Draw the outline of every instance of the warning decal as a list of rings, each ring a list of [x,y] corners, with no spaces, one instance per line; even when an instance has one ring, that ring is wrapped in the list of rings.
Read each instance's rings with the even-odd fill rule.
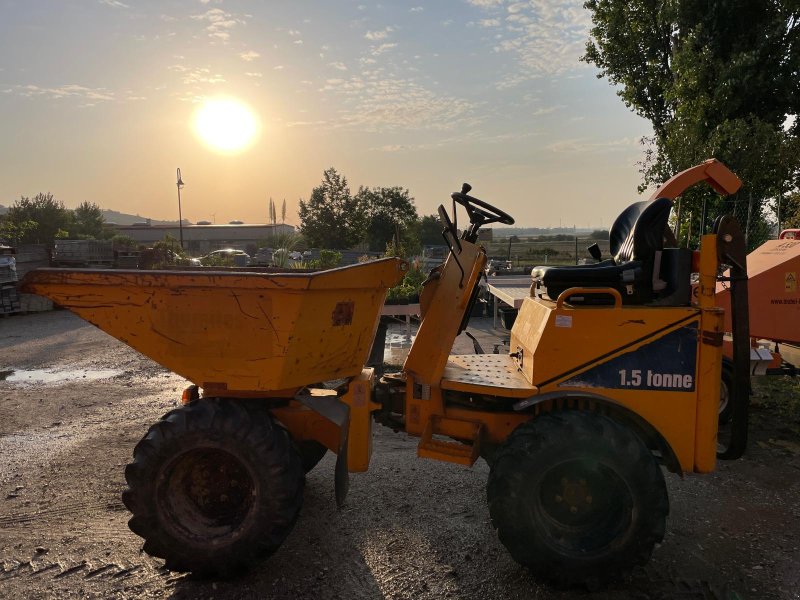
[[[796,272],[785,272],[785,291],[788,292],[793,293],[797,291],[797,281]]]
[[[630,352],[621,355],[561,382],[558,387],[597,387],[611,389],[636,389],[660,391],[694,391],[696,382],[697,332],[697,322],[669,333]]]

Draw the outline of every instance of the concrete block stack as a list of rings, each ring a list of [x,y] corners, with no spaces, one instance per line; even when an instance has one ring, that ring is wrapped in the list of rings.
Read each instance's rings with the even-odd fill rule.
[[[14,248],[7,246],[0,246],[0,314],[8,314],[20,311],[20,300],[16,288],[16,284],[18,279],[17,274],[15,254]]]

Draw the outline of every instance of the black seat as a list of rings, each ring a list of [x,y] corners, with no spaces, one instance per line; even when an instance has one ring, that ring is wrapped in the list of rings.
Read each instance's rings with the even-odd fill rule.
[[[673,202],[666,197],[653,200],[636,202],[622,212],[611,227],[609,237],[611,258],[592,265],[556,267],[535,267],[532,272],[537,292],[554,300],[565,290],[574,287],[609,287],[620,291],[624,304],[638,304],[649,303],[674,293],[676,289],[660,279],[665,234],[668,230],[668,221]],[[684,275],[688,286],[691,255],[684,251],[668,259],[671,264],[670,270],[679,281]],[[586,296],[583,301],[587,303],[606,303],[610,300],[607,296]],[[685,300],[682,285],[680,298],[669,302],[688,303],[688,296]]]

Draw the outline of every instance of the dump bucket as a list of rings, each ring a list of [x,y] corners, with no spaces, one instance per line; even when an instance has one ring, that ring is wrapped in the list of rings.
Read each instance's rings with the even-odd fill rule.
[[[408,265],[400,259],[389,258],[316,273],[267,274],[236,271],[168,271],[37,269],[23,279],[22,290],[48,297],[167,368],[203,388],[206,395],[231,396],[289,396],[305,385],[359,374],[368,355],[388,288],[402,280]]]

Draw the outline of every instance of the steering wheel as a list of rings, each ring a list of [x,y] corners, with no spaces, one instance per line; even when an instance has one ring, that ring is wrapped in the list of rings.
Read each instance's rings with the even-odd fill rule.
[[[463,183],[461,192],[455,192],[450,195],[452,199],[465,207],[472,224],[481,226],[490,223],[498,222],[507,225],[514,225],[515,219],[503,211],[477,198],[468,195],[472,188],[468,183]]]

